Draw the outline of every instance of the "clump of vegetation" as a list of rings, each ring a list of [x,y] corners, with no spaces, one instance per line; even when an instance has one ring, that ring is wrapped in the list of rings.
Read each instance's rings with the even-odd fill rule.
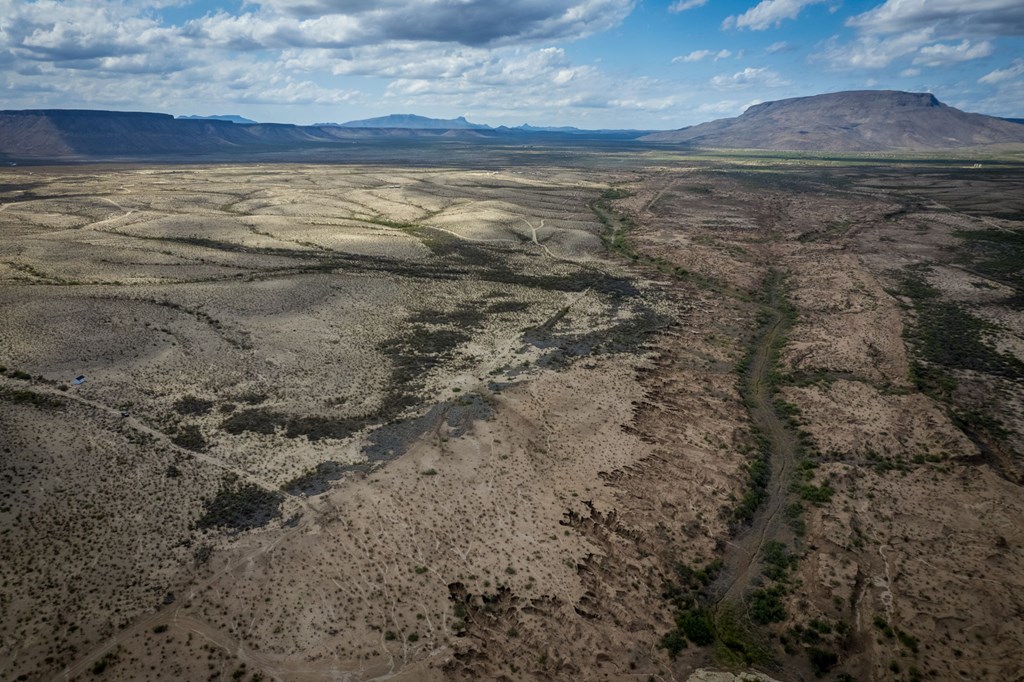
[[[711,615],[707,609],[700,608],[686,611],[678,615],[676,621],[678,627],[685,633],[687,638],[698,646],[708,646],[714,641],[714,633]]]
[[[797,557],[789,553],[786,544],[778,541],[767,541],[762,549],[763,574],[772,584],[753,591],[748,597],[749,613],[754,622],[763,625],[783,621],[786,617],[784,598],[788,591],[789,573],[797,564]]]
[[[832,622],[824,618],[813,618],[805,625],[797,624],[787,630],[785,634],[779,637],[787,654],[796,655],[801,649],[807,657],[815,676],[820,678],[826,675],[839,663],[841,651],[848,650],[851,642],[849,624],[840,620]],[[841,674],[836,679],[849,679]]]
[[[906,269],[901,275],[898,293],[912,301],[916,315],[916,321],[906,332],[908,340],[921,358],[912,368],[912,378],[920,390],[940,398],[948,398],[956,386],[956,380],[949,372],[955,370],[971,370],[1015,380],[1024,379],[1024,363],[1011,354],[998,351],[985,340],[986,335],[998,330],[996,326],[969,313],[958,303],[942,300],[939,290],[930,284],[925,277],[929,269],[920,267]]]
[[[280,516],[283,496],[280,492],[267,490],[255,484],[249,483],[242,483],[236,475],[228,473],[222,481],[220,488],[214,497],[204,502],[205,513],[197,522],[198,528],[226,528],[236,531],[248,530],[267,525],[271,520]]]
[[[295,417],[288,420],[285,430],[285,435],[290,438],[305,436],[311,441],[317,441],[323,439],[334,439],[341,440],[349,437],[364,426],[367,420],[362,418],[337,418],[317,416],[308,416],[304,417]]]
[[[500,301],[492,304],[488,306],[487,311],[491,313],[497,313],[524,312],[531,307],[530,303],[523,301]]]
[[[674,604],[676,611],[675,626],[661,638],[660,644],[673,658],[686,647],[688,641],[698,646],[708,646],[715,642],[715,627],[712,613],[705,603],[704,592],[721,570],[721,561],[717,560],[702,567],[692,567],[681,563],[676,566],[676,580],[666,584],[663,596]]]
[[[213,552],[213,546],[211,545],[203,544],[196,548],[193,554],[196,564],[199,565],[207,563],[212,556]]]
[[[755,622],[764,625],[785,620],[786,614],[783,599],[786,593],[785,589],[778,584],[770,588],[761,588],[753,591],[747,598],[751,616]]]
[[[612,187],[603,191],[600,197],[601,200],[608,201],[612,201],[627,198],[632,196],[632,192],[622,187]]]
[[[767,663],[773,659],[771,649],[764,636],[748,618],[745,614],[738,609],[723,604],[719,608],[714,621],[715,633],[715,649],[716,657],[725,664],[746,666]]]
[[[896,636],[900,643],[916,655],[919,650],[918,640],[916,638],[900,629],[896,628],[895,631]]]
[[[100,676],[113,664],[118,660],[116,652],[109,652],[95,661],[90,668],[91,675]]]
[[[201,399],[193,396],[186,396],[175,402],[173,407],[175,411],[182,415],[187,416],[203,415],[208,413],[213,407],[213,401]]]
[[[994,280],[1002,282],[1019,289],[1024,285],[1024,232],[999,229],[980,229],[982,230],[958,231],[953,233],[964,242],[959,252],[962,261],[967,263],[975,270]]]
[[[752,520],[756,512],[767,497],[767,487],[770,480],[770,447],[765,439],[757,431],[757,458],[748,462],[746,466],[748,480],[746,491],[733,512],[734,519],[741,524]]]
[[[293,495],[320,495],[329,489],[331,481],[337,480],[351,467],[342,465],[333,461],[326,461],[296,477],[281,486],[282,490]]]
[[[838,664],[838,655],[832,651],[816,647],[810,647],[807,652],[808,658],[815,676],[819,678],[823,677],[833,668]]]
[[[240,435],[245,432],[249,432],[267,435],[273,435],[277,429],[286,423],[287,417],[280,413],[265,409],[255,409],[241,410],[234,412],[221,423],[221,428],[233,435]]]
[[[65,401],[59,398],[34,391],[26,389],[12,389],[0,388],[0,400],[15,404],[28,405],[43,409],[57,409],[65,406]]]
[[[182,448],[197,452],[202,452],[206,450],[209,445],[197,425],[190,424],[185,426],[171,439],[174,444]]]
[[[795,486],[796,491],[803,500],[810,502],[817,506],[822,506],[830,502],[835,492],[827,483],[820,486],[809,484],[799,484]]]
[[[765,543],[762,552],[762,558],[764,565],[764,572],[766,577],[777,582],[785,582],[788,578],[788,571],[797,565],[797,557],[788,552],[786,544],[781,542],[772,540]]]
[[[233,412],[221,422],[221,428],[230,434],[237,435],[247,432],[265,435],[272,435],[280,429],[284,430],[284,435],[290,438],[307,437],[311,442],[323,439],[345,439],[366,425],[371,418],[367,417],[345,418],[317,416],[317,415],[297,417],[288,415],[265,408],[251,408]]]

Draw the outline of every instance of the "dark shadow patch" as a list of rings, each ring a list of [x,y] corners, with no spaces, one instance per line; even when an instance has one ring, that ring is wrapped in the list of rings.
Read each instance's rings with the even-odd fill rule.
[[[349,437],[362,428],[369,421],[364,418],[334,418],[317,416],[291,418],[288,422],[285,431],[285,435],[290,438],[297,438],[303,436],[314,442],[323,439],[334,439],[341,440]]]
[[[565,367],[574,359],[597,353],[639,353],[645,351],[647,338],[652,334],[668,327],[673,323],[672,319],[645,306],[639,309],[634,317],[620,322],[609,329],[578,334],[558,331],[558,325],[568,310],[561,311],[542,325],[529,330],[522,335],[524,342],[536,348],[549,351],[536,361],[539,367]]]
[[[365,464],[343,465],[333,461],[326,461],[288,482],[282,486],[282,490],[292,495],[298,495],[311,496],[323,494],[329,490],[331,482],[338,480],[346,473],[353,471],[364,471],[369,467]]]
[[[448,436],[456,438],[461,437],[470,431],[474,422],[489,419],[494,415],[494,407],[480,395],[473,393],[460,398],[449,404],[446,415],[446,423],[448,430]]]
[[[502,301],[489,305],[487,308],[487,312],[494,314],[517,312],[524,312],[530,309],[531,305],[530,303],[521,301]]]
[[[404,454],[415,441],[432,429],[436,429],[444,415],[448,403],[437,403],[427,413],[418,417],[384,425],[370,433],[367,438],[367,443],[362,450],[369,463],[374,463],[390,461]]]
[[[57,409],[65,406],[65,401],[61,399],[33,391],[24,389],[0,389],[0,400],[14,404],[29,405],[43,409]]]
[[[185,416],[191,416],[208,414],[214,405],[213,401],[202,399],[192,396],[186,396],[175,402],[173,408],[178,414]]]
[[[197,425],[191,424],[183,427],[175,436],[171,438],[172,443],[182,448],[196,452],[203,452],[208,448],[208,444]]]
[[[221,423],[221,428],[230,434],[237,435],[247,432],[256,433],[264,435],[272,435],[280,428],[284,427],[287,422],[287,416],[281,413],[262,408],[237,411]]]
[[[201,529],[216,528],[226,528],[237,532],[265,526],[281,515],[281,505],[284,497],[280,492],[267,490],[255,484],[249,483],[242,483],[235,474],[227,474],[222,481],[220,488],[214,497],[204,501],[204,513],[197,522],[197,527]]]

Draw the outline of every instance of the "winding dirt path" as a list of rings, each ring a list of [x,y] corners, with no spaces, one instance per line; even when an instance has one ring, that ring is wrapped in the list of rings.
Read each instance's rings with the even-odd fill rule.
[[[190,596],[185,602],[192,601],[225,575],[267,553],[286,538],[305,529],[321,512],[300,496],[295,496],[246,470],[236,467],[208,454],[185,449],[173,443],[167,435],[146,425],[132,416],[122,417],[121,411],[106,404],[43,384],[31,384],[29,390],[68,400],[117,417],[128,427],[151,437],[170,449],[194,458],[270,490],[276,490],[297,502],[304,512],[298,524],[266,536],[266,541],[253,551],[246,554],[205,580],[189,587]],[[182,603],[163,607],[137,618],[131,626],[98,643],[52,678],[53,682],[67,681],[85,673],[99,658],[139,633],[161,624],[168,624],[195,632],[256,668],[280,679],[287,678],[289,674],[311,672],[282,664],[245,647],[231,635],[191,616],[181,616]],[[15,385],[13,381],[3,380],[4,384]]]
[[[160,442],[169,449],[238,476],[242,480],[256,484],[268,490],[276,490],[278,486],[257,476],[251,472],[232,465],[208,454],[184,448],[175,444],[167,434],[146,425],[133,416],[122,417],[120,409],[105,404],[76,394],[72,388],[66,392],[45,384],[34,383],[27,386],[28,390],[38,393],[43,393],[61,399],[73,401],[99,411],[118,417],[122,423],[138,432],[145,434]],[[305,500],[282,490],[282,494],[300,501],[305,508]],[[9,385],[16,386],[14,381],[3,381]],[[24,387],[25,383],[19,383],[17,387]],[[311,507],[306,510],[316,513]]]
[[[782,310],[782,280],[780,272],[772,272],[766,284],[769,297],[762,310],[770,316],[761,329],[755,344],[754,354],[743,380],[750,405],[749,411],[752,419],[769,443],[770,453],[770,478],[766,488],[767,499],[761,504],[751,524],[736,540],[729,544],[724,557],[724,569],[713,590],[718,596],[717,604],[740,601],[760,573],[760,553],[765,543],[772,540],[785,541],[790,532],[784,521],[784,509],[791,476],[795,466],[797,451],[797,441],[794,434],[780,417],[773,404],[770,378],[774,362],[773,348],[784,336],[788,327],[787,319]]]
[[[274,662],[247,649],[243,649],[233,637],[204,622],[189,616],[179,616],[179,611],[191,601],[226,575],[269,551],[287,537],[302,531],[310,524],[310,516],[304,516],[297,524],[280,532],[267,535],[267,541],[253,551],[246,554],[200,583],[191,585],[189,589],[190,595],[183,605],[169,605],[138,618],[131,625],[99,643],[95,647],[51,678],[51,682],[65,682],[84,674],[101,657],[140,633],[162,624],[174,625],[197,633],[229,652],[271,674],[277,670]]]

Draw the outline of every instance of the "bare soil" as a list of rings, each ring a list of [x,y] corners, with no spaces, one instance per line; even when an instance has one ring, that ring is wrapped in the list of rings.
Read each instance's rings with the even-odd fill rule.
[[[258,679],[722,679],[750,668],[772,679],[1015,679],[1022,676],[1024,410],[1020,246],[1024,175],[1013,162],[976,169],[956,159],[877,165],[810,158],[694,157],[661,151],[627,161],[611,154],[501,169],[315,165],[171,166],[10,170],[0,173],[0,596],[0,678],[33,680]],[[721,605],[731,620],[711,618],[709,644],[683,626],[685,615]],[[749,471],[763,457],[770,474],[758,484]],[[739,514],[753,489],[761,493],[750,517]]]

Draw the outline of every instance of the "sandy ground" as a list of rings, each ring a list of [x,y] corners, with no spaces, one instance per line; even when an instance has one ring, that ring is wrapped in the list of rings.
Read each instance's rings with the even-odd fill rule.
[[[836,654],[828,674],[867,679],[1016,679],[1021,669],[1022,389],[1010,370],[952,369],[958,387],[946,396],[921,391],[911,371],[921,352],[906,336],[928,311],[901,290],[901,272],[918,263],[936,292],[987,321],[982,343],[1012,356],[1024,347],[1014,282],[958,255],[964,230],[1016,229],[1018,173],[974,179],[873,169],[770,168],[688,162],[621,172],[534,168],[528,172],[360,167],[250,166],[5,171],[0,210],[0,429],[3,501],[0,513],[0,677],[14,679],[712,679],[726,662],[715,648],[690,645],[672,659],[659,644],[677,616],[666,594],[681,570],[725,559],[745,528],[734,520],[757,448],[739,371],[764,314],[759,287],[771,270],[781,271],[794,318],[773,361],[772,381],[806,465],[793,482],[832,490],[814,503],[782,481],[785,505],[801,501],[803,530],[784,534],[795,560],[784,598],[785,618],[762,628],[775,660],[757,665],[774,679],[810,679],[812,648]],[[589,207],[609,186],[629,191],[606,204],[632,221],[633,262],[603,249],[608,228]],[[1002,430],[963,418],[979,408],[997,417]]]

